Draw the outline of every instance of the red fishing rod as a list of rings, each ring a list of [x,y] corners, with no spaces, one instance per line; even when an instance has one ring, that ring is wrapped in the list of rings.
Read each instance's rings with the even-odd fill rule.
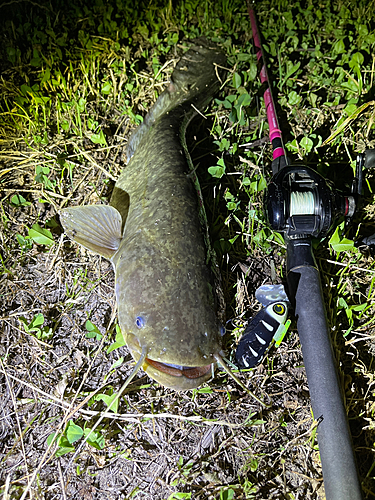
[[[266,107],[270,139],[273,149],[272,172],[273,176],[268,186],[266,198],[266,214],[272,228],[283,235],[287,248],[287,277],[288,297],[294,308],[309,388],[314,418],[318,422],[317,435],[325,488],[326,500],[362,500],[362,495],[345,407],[343,401],[332,348],[319,273],[312,249],[313,238],[323,239],[343,217],[350,221],[353,216],[362,184],[362,168],[366,161],[372,154],[359,155],[356,172],[351,193],[346,194],[338,190],[314,170],[302,164],[290,164],[287,159],[278,122],[254,10],[248,7],[255,48],[258,61],[261,65],[260,80],[267,87],[264,93],[264,101]],[[246,336],[242,345],[240,340],[238,350],[246,361]]]

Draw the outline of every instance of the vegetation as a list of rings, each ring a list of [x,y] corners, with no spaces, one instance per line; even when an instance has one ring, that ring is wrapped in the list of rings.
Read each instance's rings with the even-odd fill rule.
[[[227,54],[228,77],[217,97],[189,133],[188,141],[201,183],[212,240],[221,265],[228,320],[225,347],[230,359],[248,320],[260,308],[253,295],[258,285],[283,280],[285,250],[283,239],[268,228],[263,215],[262,197],[270,176],[271,151],[267,135],[268,128],[245,1],[229,0],[68,1],[53,2],[9,1],[0,5],[0,204],[1,214],[0,281],[1,467],[0,491],[5,498],[84,498],[205,499],[324,498],[318,450],[297,332],[292,327],[278,350],[271,350],[259,368],[238,375],[260,399],[270,401],[270,408],[263,409],[221,372],[203,388],[181,394],[162,388],[142,374],[130,384],[120,401],[114,399],[133,363],[116,322],[113,273],[109,263],[73,245],[64,237],[57,213],[64,207],[75,204],[108,202],[115,181],[126,162],[126,145],[129,134],[141,121],[167,83],[174,66],[192,38],[203,35],[218,43]],[[357,0],[318,2],[257,1],[256,7],[286,146],[292,158],[308,163],[348,192],[357,154],[375,146],[374,132],[375,22],[373,1]],[[317,242],[316,254],[321,271],[326,305],[365,497],[373,499],[375,436],[374,296],[375,268],[371,246],[361,244],[361,239],[375,233],[374,175],[367,171],[360,208],[349,228],[341,223],[325,242]],[[102,412],[107,412],[101,426],[91,431]]]

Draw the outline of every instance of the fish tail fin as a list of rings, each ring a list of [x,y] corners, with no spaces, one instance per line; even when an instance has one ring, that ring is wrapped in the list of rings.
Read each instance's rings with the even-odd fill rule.
[[[246,387],[233,372],[230,368],[227,363],[222,356],[218,353],[217,353],[213,355],[216,360],[228,375],[244,390],[258,402],[264,407],[266,408],[269,406],[265,403]]]
[[[226,58],[224,54],[216,44],[209,42],[205,37],[201,37],[194,40],[193,44],[190,48],[181,58],[173,71],[169,85],[160,95],[145,117],[143,122],[130,137],[127,147],[127,158],[130,160],[142,139],[152,125],[159,117],[175,108],[186,101],[192,101],[194,107],[200,110],[211,100],[213,95],[217,92],[222,82],[221,78],[225,72]]]

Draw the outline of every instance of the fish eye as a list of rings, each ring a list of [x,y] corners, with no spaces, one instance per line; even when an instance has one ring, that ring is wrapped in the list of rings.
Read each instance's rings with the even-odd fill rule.
[[[145,322],[143,317],[141,316],[137,316],[135,321],[136,327],[140,329],[144,326]]]
[[[223,336],[224,336],[224,335],[226,332],[225,326],[221,325],[220,328],[220,335]]]

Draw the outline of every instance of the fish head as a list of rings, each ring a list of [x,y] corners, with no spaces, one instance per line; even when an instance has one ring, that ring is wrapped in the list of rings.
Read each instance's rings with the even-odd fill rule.
[[[157,266],[149,266],[148,270],[141,266],[129,272],[129,268],[123,269],[116,267],[116,292],[120,327],[133,357],[138,361],[144,348],[148,351],[143,369],[149,376],[164,386],[177,390],[185,390],[195,388],[212,377],[215,361],[214,355],[221,351],[220,343],[222,328],[216,314],[209,283],[200,276],[194,274],[194,269],[174,272],[170,268],[167,274],[157,270]]]

